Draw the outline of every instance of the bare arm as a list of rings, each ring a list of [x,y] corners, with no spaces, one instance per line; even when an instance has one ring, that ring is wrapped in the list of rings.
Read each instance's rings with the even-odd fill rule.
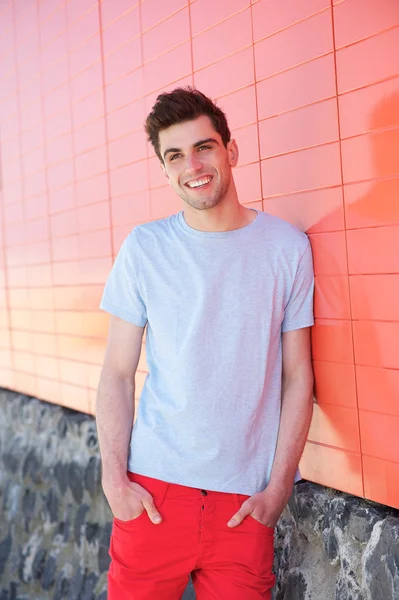
[[[269,484],[265,490],[254,495],[242,504],[241,508],[228,524],[231,526],[238,525],[244,517],[250,514],[255,519],[270,527],[274,527],[291,494],[296,471],[301,457],[308,433],[312,415],[312,401],[313,379],[310,348],[310,328],[304,328],[282,334],[283,373],[282,384],[282,406],[279,431],[276,450]]]
[[[283,376],[282,383],[282,406],[277,447],[270,480],[268,487],[277,490],[288,500],[291,493],[295,475],[304,447],[309,429],[312,415],[313,405],[312,393],[313,389],[313,377],[310,348],[310,328],[304,328],[282,334]]]
[[[96,409],[96,418],[102,464],[102,482],[104,491],[114,515],[123,520],[129,520],[138,516],[145,508],[154,519],[156,514],[150,495],[140,485],[130,482],[127,476],[127,462],[134,415],[135,375],[140,356],[144,328],[133,325],[114,316],[111,316],[107,348],[98,389]]]
[[[99,384],[97,396],[96,417],[103,468],[103,480],[118,483],[126,479],[128,449],[133,424],[134,410],[134,379],[140,355],[143,333],[143,329],[111,315],[107,347]]]

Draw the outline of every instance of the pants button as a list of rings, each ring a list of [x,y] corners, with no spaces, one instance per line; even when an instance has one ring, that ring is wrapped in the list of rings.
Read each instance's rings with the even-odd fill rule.
[[[201,495],[206,496],[207,496],[207,491],[203,489],[200,490]]]

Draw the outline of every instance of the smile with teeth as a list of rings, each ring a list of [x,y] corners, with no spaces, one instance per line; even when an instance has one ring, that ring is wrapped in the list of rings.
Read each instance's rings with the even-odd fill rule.
[[[207,176],[197,180],[188,182],[187,183],[186,185],[191,188],[196,188],[201,187],[207,184],[211,181],[212,177]]]

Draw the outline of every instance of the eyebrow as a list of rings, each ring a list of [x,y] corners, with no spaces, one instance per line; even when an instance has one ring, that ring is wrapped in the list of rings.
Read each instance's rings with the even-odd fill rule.
[[[219,143],[216,139],[212,138],[207,138],[197,142],[193,145],[194,149],[204,144],[209,143],[211,142],[216,144],[219,145]],[[168,153],[180,152],[183,150],[180,148],[167,148],[163,155],[164,159]]]

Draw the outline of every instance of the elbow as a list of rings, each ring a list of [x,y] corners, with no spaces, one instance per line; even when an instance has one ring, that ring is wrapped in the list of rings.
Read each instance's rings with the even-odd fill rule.
[[[135,376],[131,374],[124,374],[104,366],[101,372],[98,385],[97,396],[97,404],[103,398],[114,398],[121,395],[129,398],[134,397],[135,387]]]
[[[312,364],[310,363],[302,365],[289,374],[283,374],[282,381],[282,386],[283,396],[290,390],[294,390],[302,396],[313,402],[314,390],[314,378]]]
[[[131,372],[127,373],[119,369],[117,369],[112,365],[104,364],[100,374],[99,383],[99,387],[119,386],[121,385],[134,386],[135,376],[135,372]]]

